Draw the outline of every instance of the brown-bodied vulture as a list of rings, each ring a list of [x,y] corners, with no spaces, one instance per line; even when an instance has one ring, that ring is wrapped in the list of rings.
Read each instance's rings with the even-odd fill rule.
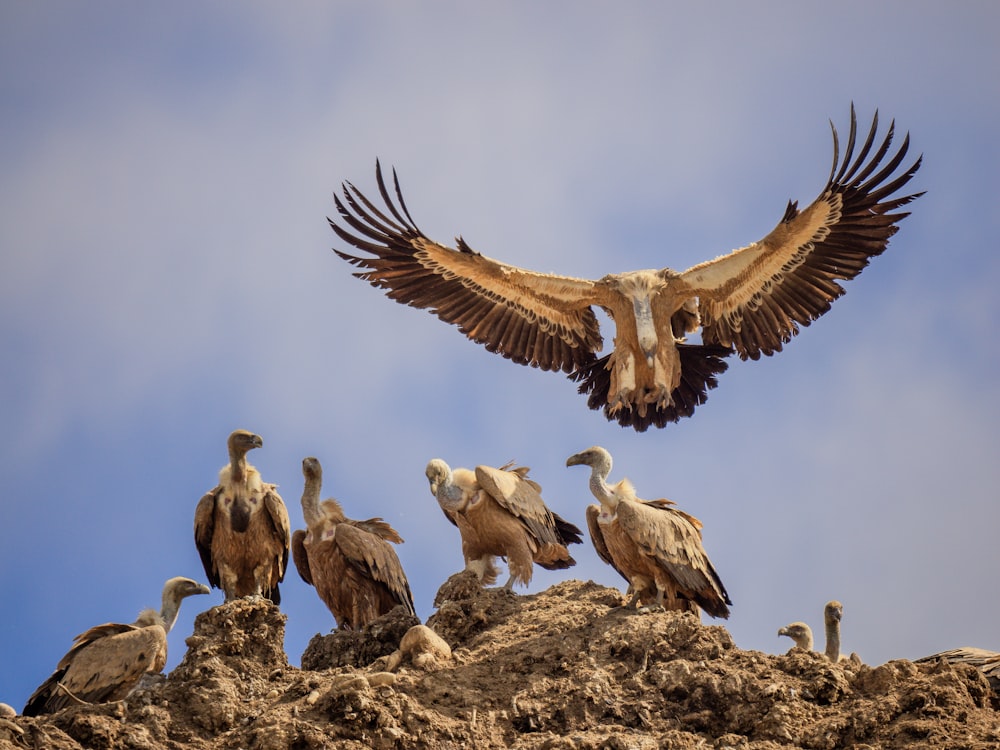
[[[587,465],[591,467],[590,488],[600,505],[589,505],[586,513],[592,540],[599,556],[618,571],[629,584],[630,600],[625,606],[629,609],[638,602],[666,609],[697,612],[699,606],[713,617],[728,618],[731,601],[702,544],[701,521],[676,508],[671,500],[639,500],[629,479],[624,479],[613,485],[606,484],[612,465],[611,454],[601,446],[595,446],[567,458],[566,466]]]
[[[314,586],[341,629],[360,630],[380,616],[401,605],[412,615],[416,614],[412,595],[405,572],[391,543],[401,544],[403,540],[397,532],[381,518],[373,518],[363,521],[348,519],[336,499],[320,500],[322,481],[322,467],[318,459],[308,456],[301,462],[305,482],[301,501],[306,530],[295,530],[292,536],[292,557],[300,576],[306,583]]]
[[[86,703],[105,703],[124,699],[146,673],[156,673],[163,669],[167,658],[167,635],[175,623],[182,600],[188,596],[210,593],[209,587],[187,578],[178,577],[167,580],[163,589],[160,612],[151,609],[143,610],[133,624],[109,623],[93,627],[77,636],[72,647],[60,661],[52,675],[32,694],[23,710],[25,717],[51,713],[71,705]]]
[[[263,445],[262,437],[245,430],[235,430],[228,438],[229,463],[220,470],[218,485],[203,496],[196,508],[194,527],[195,541],[211,586],[223,589],[227,603],[236,598],[252,596],[269,598],[275,605],[280,603],[279,583],[284,579],[290,550],[290,523],[287,510],[274,484],[265,483],[256,468],[248,463],[246,453]]]
[[[473,570],[484,584],[495,583],[498,571],[495,562],[497,555],[506,558],[510,575],[504,587],[510,591],[515,583],[529,585],[535,563],[548,570],[566,569],[576,564],[568,549],[568,545],[582,542],[582,531],[549,509],[541,497],[541,486],[527,477],[529,468],[506,465],[499,468],[481,465],[472,470],[461,468],[451,469],[445,461],[435,457],[427,464],[425,472],[431,490],[447,518],[459,528],[466,569]]]
[[[484,347],[517,363],[568,373],[593,409],[602,409],[608,419],[642,432],[692,415],[727,366],[724,358],[735,351],[743,360],[773,355],[806,325],[825,313],[844,290],[839,281],[854,279],[883,250],[908,212],[898,210],[922,193],[899,195],[920,166],[920,158],[900,170],[910,145],[908,133],[895,153],[891,151],[895,124],[879,139],[877,111],[867,137],[860,141],[853,104],[848,137],[842,160],[838,135],[833,123],[833,168],[819,196],[802,211],[790,200],[778,225],[759,241],[679,272],[667,267],[611,274],[593,280],[536,272],[503,263],[475,252],[460,236],[452,248],[429,239],[417,226],[406,207],[394,170],[394,200],[376,162],[376,181],[384,206],[379,206],[346,181],[342,197],[334,196],[341,223],[329,220],[338,237],[364,254],[359,256],[336,250],[339,256],[362,270],[354,274],[401,303],[427,309]],[[602,308],[616,325],[611,352],[601,356],[603,341],[594,308]],[[700,331],[701,343],[686,343],[686,335]]]

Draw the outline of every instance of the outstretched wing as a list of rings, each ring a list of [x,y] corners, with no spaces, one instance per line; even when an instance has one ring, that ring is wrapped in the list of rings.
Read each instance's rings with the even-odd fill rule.
[[[894,122],[879,146],[875,147],[878,119],[876,111],[870,132],[855,159],[857,124],[852,104],[850,132],[842,163],[839,159],[839,143],[836,128],[831,124],[834,142],[833,166],[826,186],[818,198],[802,212],[790,201],[780,224],[762,240],[711,261],[694,266],[681,274],[680,279],[699,300],[704,343],[734,347],[743,360],[776,353],[803,327],[826,312],[845,289],[836,281],[854,279],[867,265],[871,258],[882,253],[907,212],[896,211],[923,193],[894,197],[917,172],[922,159],[894,177],[909,148],[909,134],[885,164],[894,133]]]
[[[328,219],[337,236],[370,256],[359,257],[335,250],[340,257],[363,270],[354,275],[385,291],[389,297],[401,303],[430,310],[443,321],[457,325],[466,336],[514,362],[569,373],[593,361],[603,344],[597,319],[590,305],[600,303],[602,289],[592,281],[532,272],[496,261],[476,253],[459,237],[457,250],[431,241],[416,227],[403,201],[395,171],[393,177],[398,205],[390,197],[377,161],[376,178],[386,210],[380,210],[350,183],[343,183],[343,199],[333,196],[345,228]]]

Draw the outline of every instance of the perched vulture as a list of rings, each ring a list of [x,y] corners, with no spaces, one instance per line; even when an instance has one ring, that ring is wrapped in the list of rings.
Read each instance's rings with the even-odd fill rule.
[[[354,274],[401,303],[429,310],[474,341],[517,363],[568,373],[593,409],[603,409],[606,418],[641,431],[691,416],[728,365],[723,359],[734,351],[744,360],[775,354],[803,327],[826,312],[844,290],[838,281],[854,279],[873,257],[882,253],[906,213],[897,210],[922,194],[897,195],[919,169],[920,159],[897,175],[909,146],[908,134],[895,154],[889,154],[895,124],[877,144],[878,114],[856,156],[857,122],[852,104],[849,136],[841,162],[837,130],[833,127],[833,168],[820,196],[802,211],[790,201],[779,223],[764,239],[681,272],[666,268],[610,274],[594,280],[534,272],[493,260],[476,252],[459,237],[453,249],[427,238],[409,215],[394,171],[395,202],[389,193],[377,161],[376,180],[385,208],[378,207],[349,182],[343,183],[343,198],[333,197],[344,226],[329,220],[339,238],[369,255],[359,257],[335,250],[340,257],[363,270]],[[614,346],[608,355],[597,357],[604,345],[594,307],[602,308],[615,323]],[[685,343],[685,335],[701,329],[701,344]]]
[[[824,651],[825,657],[834,662],[839,662],[851,660],[860,662],[860,658],[854,653],[850,658],[840,655],[841,635],[840,623],[843,615],[843,605],[838,601],[834,600],[826,603],[824,610],[824,621],[826,642]],[[811,628],[803,622],[794,622],[780,629],[777,635],[790,637],[797,647],[812,651],[814,642]]]
[[[915,663],[928,663],[942,659],[953,664],[968,664],[978,669],[987,678],[995,694],[1000,698],[1000,652],[971,647],[960,647],[917,659]]]
[[[587,507],[588,525],[595,548],[602,559],[613,567],[629,582],[630,600],[625,606],[630,609],[637,601],[666,609],[697,612],[699,606],[713,617],[728,618],[730,599],[702,544],[701,521],[673,507],[674,502],[664,499],[648,501],[637,499],[632,483],[625,479],[610,487],[606,481],[612,467],[612,457],[603,447],[595,446],[567,458],[567,466],[586,464],[591,467],[590,489],[600,504]]]
[[[263,482],[258,471],[245,460],[247,452],[264,444],[261,437],[245,430],[236,430],[229,436],[228,446],[230,462],[221,469],[217,486],[206,494],[197,505],[194,524],[195,541],[211,586],[224,590],[226,602],[240,597],[264,596],[276,604],[280,603],[279,582],[284,579],[290,548],[290,522],[286,508],[274,485]]]
[[[838,601],[833,600],[827,603],[824,608],[825,639],[826,637],[825,652],[826,656],[832,661],[837,662],[841,660],[840,650],[841,636],[841,622],[843,614],[843,605]]]
[[[809,625],[803,622],[793,622],[778,630],[778,636],[786,636],[792,639],[796,647],[812,652],[814,642],[812,630]]]
[[[404,541],[391,526],[380,518],[358,521],[346,518],[339,502],[332,498],[321,502],[322,468],[317,458],[307,457],[301,462],[305,483],[301,501],[306,530],[296,530],[292,536],[292,553],[294,562],[302,579],[314,587],[342,629],[360,630],[380,616],[402,604],[410,614],[416,614],[411,591],[401,564],[390,542],[398,544]]]
[[[452,469],[441,459],[435,458],[428,463],[425,471],[431,490],[447,518],[459,528],[466,568],[474,571],[484,584],[494,584],[498,571],[495,564],[496,555],[506,558],[510,574],[504,588],[511,590],[515,582],[528,586],[532,578],[534,562],[547,570],[566,569],[576,564],[566,545],[582,543],[582,531],[550,510],[543,502],[540,485],[528,478],[528,467],[511,468],[511,463],[499,468],[480,465],[473,471],[463,468]]]
[[[190,579],[177,577],[167,581],[163,589],[160,613],[151,609],[143,610],[133,624],[108,623],[96,626],[77,636],[71,649],[60,661],[52,675],[32,694],[23,710],[24,716],[35,716],[54,712],[76,703],[104,703],[124,699],[147,672],[157,673],[164,668],[167,656],[167,634],[175,623],[182,599],[192,595],[210,593],[209,588]]]

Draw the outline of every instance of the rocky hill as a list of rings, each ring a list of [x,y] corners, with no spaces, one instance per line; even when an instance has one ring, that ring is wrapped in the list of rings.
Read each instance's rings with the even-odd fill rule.
[[[588,582],[566,581],[533,596],[477,588],[461,573],[443,585],[428,624],[449,645],[422,655],[395,651],[414,620],[397,609],[362,632],[316,636],[301,659],[305,669],[290,667],[283,646],[285,616],[269,602],[235,601],[199,614],[183,661],[164,679],[154,680],[118,704],[71,707],[49,717],[0,719],[0,748],[63,750],[309,750],[323,748],[751,748],[1000,748],[1000,712],[988,681],[972,667],[895,661],[874,667],[848,661],[833,665],[820,654],[798,650],[779,656],[737,649],[723,626],[702,624],[691,614],[625,612],[620,592]]]

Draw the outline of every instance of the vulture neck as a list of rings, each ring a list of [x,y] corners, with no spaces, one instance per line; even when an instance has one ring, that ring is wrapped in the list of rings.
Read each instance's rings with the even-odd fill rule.
[[[839,620],[833,617],[828,616],[825,620],[825,633],[826,639],[825,654],[831,661],[835,662],[839,661],[840,655],[840,631]]]
[[[437,492],[437,497],[442,507],[447,510],[454,512],[459,512],[465,509],[467,503],[463,488],[454,482],[452,473],[449,471],[448,477],[439,485]]]
[[[305,478],[305,484],[301,500],[301,505],[307,529],[322,520],[322,515],[320,511],[319,506],[322,479],[320,475],[310,473]]]
[[[163,596],[159,618],[165,631],[169,633],[175,623],[178,616],[181,600],[170,592],[165,592]]]
[[[615,510],[618,504],[618,497],[606,481],[611,469],[611,464],[609,460],[602,457],[595,460],[591,465],[591,475],[589,484],[593,495],[598,499],[602,506],[612,511]]]
[[[247,474],[248,463],[246,457],[246,451],[235,449],[231,449],[230,454],[230,463],[231,469],[230,476],[232,482],[245,483]]]

